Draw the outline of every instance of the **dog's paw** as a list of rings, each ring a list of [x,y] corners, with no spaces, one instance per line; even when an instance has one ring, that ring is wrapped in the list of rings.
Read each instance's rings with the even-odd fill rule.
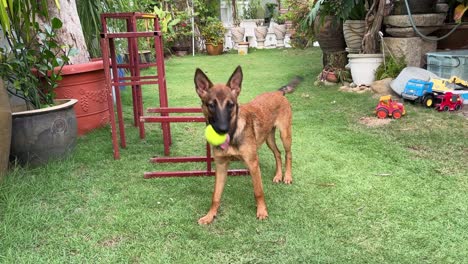
[[[290,185],[291,183],[292,185],[292,177],[285,177],[284,180],[284,184]]]
[[[261,210],[257,210],[257,218],[260,220],[265,220],[268,216],[267,210],[265,209]]]
[[[212,223],[215,217],[215,215],[208,214],[198,220],[198,224],[203,225],[207,225]]]
[[[273,183],[280,183],[282,180],[282,175],[276,175],[273,179]]]

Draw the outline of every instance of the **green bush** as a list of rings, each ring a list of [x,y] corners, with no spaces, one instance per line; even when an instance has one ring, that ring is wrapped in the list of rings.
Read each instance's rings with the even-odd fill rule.
[[[385,59],[385,63],[380,65],[376,70],[376,78],[377,80],[381,80],[387,78],[396,78],[399,74],[407,65],[404,57],[396,58],[392,56],[387,56]]]
[[[204,39],[206,43],[210,43],[216,46],[220,43],[223,43],[224,39],[225,28],[224,27],[222,23],[218,18],[214,17],[207,17],[206,21],[204,26],[200,28],[201,34]]]

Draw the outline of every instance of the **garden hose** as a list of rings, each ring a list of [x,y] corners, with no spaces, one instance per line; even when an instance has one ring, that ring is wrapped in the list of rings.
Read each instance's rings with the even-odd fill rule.
[[[444,39],[451,35],[462,23],[461,22],[459,23],[454,27],[446,34],[443,36],[438,38],[434,37],[429,37],[421,33],[417,28],[412,17],[412,15],[409,7],[408,0],[405,0],[405,3],[410,22],[414,30],[421,38],[432,41],[436,41]]]

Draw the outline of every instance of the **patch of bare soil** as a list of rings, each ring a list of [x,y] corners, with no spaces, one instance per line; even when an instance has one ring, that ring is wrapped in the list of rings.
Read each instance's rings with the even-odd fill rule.
[[[341,86],[339,89],[339,91],[346,92],[363,93],[368,92],[373,90],[371,88],[367,86],[362,85],[360,86],[355,87],[345,86]]]
[[[358,122],[369,127],[377,127],[386,125],[393,121],[389,118],[381,119],[380,119],[376,117],[361,117]]]
[[[113,247],[119,244],[123,239],[122,237],[118,236],[105,240],[100,243],[101,246],[108,247]]]

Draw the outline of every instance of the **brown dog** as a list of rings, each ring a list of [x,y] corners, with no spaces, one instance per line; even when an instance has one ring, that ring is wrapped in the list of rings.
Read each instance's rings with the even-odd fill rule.
[[[291,136],[292,114],[291,106],[284,95],[294,90],[301,80],[299,76],[287,85],[274,92],[265,93],[257,97],[249,103],[239,107],[237,99],[241,90],[243,75],[239,65],[226,84],[213,84],[201,70],[197,68],[194,79],[197,93],[201,99],[203,112],[208,123],[212,125],[216,133],[229,135],[227,142],[221,146],[213,148],[214,158],[216,166],[215,183],[211,207],[207,214],[198,220],[198,224],[208,224],[212,222],[217,213],[227,176],[228,165],[231,160],[239,159],[243,160],[251,174],[257,206],[257,219],[264,219],[268,217],[263,190],[257,150],[265,141],[274,154],[276,161],[276,173],[272,181],[278,183],[282,181],[286,184],[292,184],[291,166],[292,162],[291,145],[292,140]],[[285,170],[284,179],[282,175],[282,163],[280,153],[275,141],[275,131],[278,127],[286,154]]]

